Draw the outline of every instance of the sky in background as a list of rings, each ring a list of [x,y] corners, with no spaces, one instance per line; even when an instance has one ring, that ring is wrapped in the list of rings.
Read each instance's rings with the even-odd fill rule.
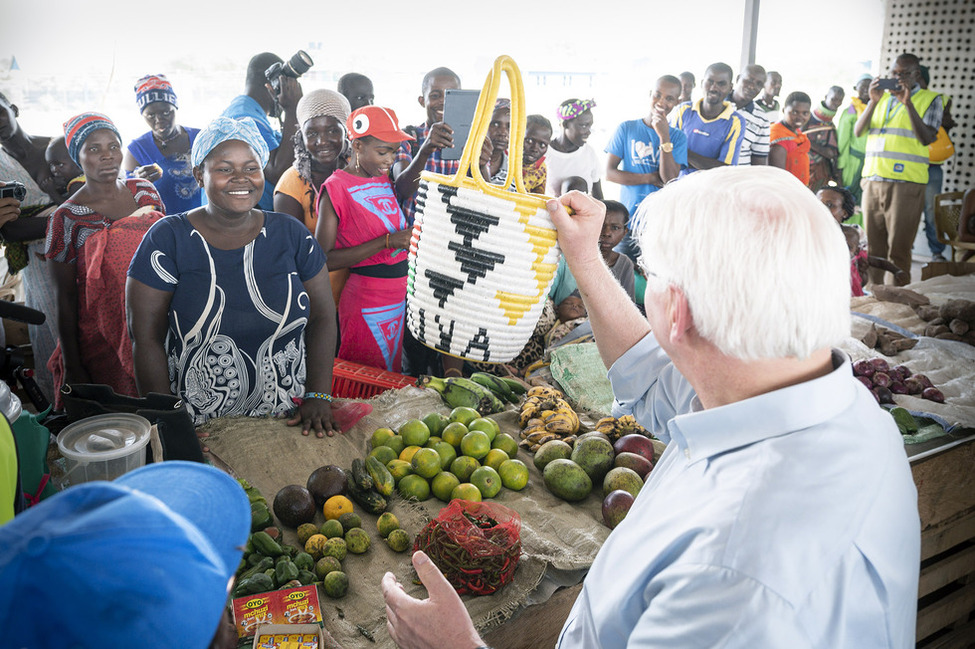
[[[460,74],[465,87],[480,88],[495,56],[509,53],[522,70],[528,111],[554,118],[555,107],[564,99],[576,96],[596,99],[594,132],[589,141],[600,153],[618,122],[646,115],[649,87],[657,76],[691,70],[699,78],[709,63],[723,60],[739,71],[745,0],[599,1],[498,0],[484,3],[425,3],[379,0],[351,4],[324,0],[279,0],[262,4],[264,11],[252,10],[258,4],[177,0],[149,3],[91,0],[83,5],[65,0],[17,1],[16,20],[0,20],[0,89],[22,108],[20,122],[29,133],[57,133],[63,120],[82,110],[100,110],[114,119],[127,140],[147,131],[134,103],[133,84],[144,73],[164,73],[170,78],[180,99],[179,122],[202,127],[241,91],[246,63],[253,54],[271,50],[286,59],[298,49],[308,50],[316,64],[302,79],[303,88],[332,87],[344,72],[362,72],[374,80],[377,104],[393,108],[405,124],[421,123],[426,117],[416,100],[424,72],[444,64]],[[783,73],[783,96],[800,89],[818,100],[833,83],[849,88],[863,71],[876,73],[882,38],[884,9],[883,0],[822,0],[805,6],[783,0],[761,0],[756,62]],[[9,69],[14,56],[20,70]]]

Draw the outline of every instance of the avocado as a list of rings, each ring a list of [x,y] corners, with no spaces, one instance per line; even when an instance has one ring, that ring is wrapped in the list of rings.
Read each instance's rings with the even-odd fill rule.
[[[312,521],[316,511],[315,501],[308,489],[299,485],[289,485],[284,487],[275,495],[273,503],[273,512],[280,522],[292,528],[296,528],[300,525]]]
[[[306,487],[313,497],[317,508],[321,508],[327,499],[345,492],[347,483],[345,471],[341,467],[334,465],[325,465],[313,471],[308,478]]]

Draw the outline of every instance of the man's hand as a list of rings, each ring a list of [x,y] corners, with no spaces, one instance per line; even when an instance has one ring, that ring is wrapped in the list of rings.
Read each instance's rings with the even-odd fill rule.
[[[449,148],[453,146],[453,131],[450,126],[443,122],[436,122],[431,127],[429,131],[428,136],[421,145],[418,153],[424,153],[428,155],[435,149]]]
[[[9,222],[17,219],[20,214],[20,202],[12,197],[8,197],[0,199],[0,228]],[[4,183],[0,182],[0,186],[4,186]]]
[[[659,104],[654,106],[651,112],[651,126],[661,139],[662,142],[669,142],[669,124],[667,120],[667,116],[663,106]]]
[[[883,94],[883,90],[879,88],[879,77],[875,77],[871,82],[869,86],[868,92],[870,100],[876,103],[880,100]]]
[[[605,207],[603,203],[586,194],[576,191],[571,191],[557,199],[549,200],[547,206],[558,233],[559,245],[570,266],[594,261],[603,262],[598,245],[599,238],[605,217]],[[564,206],[571,208],[574,213],[570,217]]]
[[[280,84],[280,92],[276,98],[283,110],[293,117],[296,106],[303,94],[302,88],[297,79],[282,74],[279,78]]]
[[[911,88],[907,86],[899,79],[899,85],[897,89],[890,91],[892,96],[903,104],[910,102],[910,98]]]
[[[429,596],[426,600],[419,600],[407,595],[392,573],[386,572],[381,583],[383,596],[386,603],[387,626],[390,636],[401,649],[437,649],[444,646],[453,649],[475,649],[483,644],[460,597],[429,557],[420,550],[411,556],[414,567]]]

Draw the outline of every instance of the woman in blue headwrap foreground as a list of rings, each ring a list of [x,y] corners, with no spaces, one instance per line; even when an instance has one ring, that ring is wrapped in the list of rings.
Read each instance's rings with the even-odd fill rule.
[[[198,135],[192,150],[193,173],[207,195],[207,205],[161,220],[147,234],[131,263],[127,288],[127,315],[133,341],[136,376],[140,392],[171,392],[183,397],[198,425],[213,417],[232,415],[279,415],[293,408],[295,398],[302,402],[290,425],[301,424],[303,434],[334,435],[330,394],[335,338],[335,313],[323,251],[304,225],[290,216],[256,209],[264,188],[263,171],[269,152],[252,119],[218,118]]]

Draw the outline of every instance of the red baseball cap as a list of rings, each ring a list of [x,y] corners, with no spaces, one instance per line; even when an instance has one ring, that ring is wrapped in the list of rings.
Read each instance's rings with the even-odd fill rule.
[[[391,109],[373,105],[369,105],[358,109],[351,113],[346,122],[348,136],[352,140],[367,136],[372,136],[385,142],[400,142],[406,140],[414,140],[414,137],[400,130],[395,112]]]

